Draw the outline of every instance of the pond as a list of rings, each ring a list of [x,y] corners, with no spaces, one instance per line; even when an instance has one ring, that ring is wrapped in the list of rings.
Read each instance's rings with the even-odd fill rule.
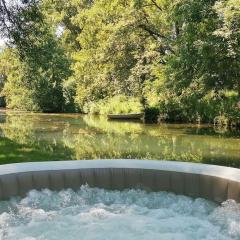
[[[205,125],[201,126],[177,124],[145,124],[137,122],[125,122],[109,121],[103,116],[95,116],[75,114],[42,114],[17,112],[0,110],[0,164],[16,162],[61,160],[82,159],[96,159],[105,158],[112,159],[119,158],[158,159],[199,162],[229,166],[240,167],[240,132],[232,132],[224,130],[214,129],[213,127]]]

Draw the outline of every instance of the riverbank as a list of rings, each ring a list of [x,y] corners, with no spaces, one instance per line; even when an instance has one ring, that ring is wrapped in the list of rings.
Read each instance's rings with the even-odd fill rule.
[[[133,122],[109,121],[105,117],[101,116],[73,114],[54,114],[28,113],[8,111],[3,110],[0,115],[0,164],[6,163],[36,161],[83,159],[121,159],[125,158],[130,159],[160,159],[182,161],[205,163],[236,167],[240,167],[240,133],[237,131],[220,131],[208,125],[180,124],[146,124]]]
[[[190,126],[198,128],[204,128],[206,127],[213,128],[218,132],[226,132],[231,131],[236,132],[240,131],[239,125],[230,124],[229,125],[227,120],[222,119],[222,123],[216,122],[209,123],[203,122],[192,122],[172,121],[168,121],[166,120],[164,115],[161,114],[158,110],[154,109],[150,110],[149,109],[142,113],[144,117],[138,120],[129,118],[127,119],[114,119],[114,121],[140,122],[146,124],[168,124],[173,125]],[[89,116],[102,117],[108,119],[107,114],[93,113],[63,113],[65,112],[59,113],[50,113],[34,112],[30,111],[18,110],[3,108],[0,107],[0,114],[7,113],[12,114],[16,113],[17,114],[21,113],[25,114],[34,115],[40,114],[38,115],[52,115],[61,116],[72,117],[81,115],[85,116],[85,115]]]

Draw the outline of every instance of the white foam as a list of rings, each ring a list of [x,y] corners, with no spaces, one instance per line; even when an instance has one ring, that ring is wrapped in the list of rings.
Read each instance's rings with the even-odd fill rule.
[[[73,240],[77,239],[86,240],[133,240],[172,239],[197,240],[202,239],[211,240],[216,240],[240,239],[240,206],[233,201],[227,201],[222,206],[218,206],[208,201],[201,199],[193,199],[183,196],[178,196],[171,193],[162,192],[156,193],[148,193],[138,190],[112,191],[107,191],[100,189],[84,186],[77,192],[67,190],[56,192],[48,190],[38,191],[32,190],[25,199],[18,199],[15,198],[10,201],[0,203],[0,239],[3,240]]]

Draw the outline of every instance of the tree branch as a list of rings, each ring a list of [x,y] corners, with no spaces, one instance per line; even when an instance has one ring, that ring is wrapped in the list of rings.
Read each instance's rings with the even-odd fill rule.
[[[139,24],[138,27],[145,31],[152,37],[157,41],[159,41],[159,37],[161,39],[167,40],[167,42],[171,42],[171,40],[167,37],[159,33],[158,33],[151,29],[147,26],[143,24]],[[167,50],[174,54],[175,54],[175,51],[169,46],[165,47],[165,50]]]
[[[162,9],[156,2],[156,0],[151,0],[151,1],[156,8],[157,6],[157,10],[158,8],[161,12],[162,10]]]
[[[169,39],[165,36],[161,34],[156,32],[145,25],[143,24],[139,24],[138,27],[149,33],[149,34],[157,40],[157,38],[160,38],[168,40]]]

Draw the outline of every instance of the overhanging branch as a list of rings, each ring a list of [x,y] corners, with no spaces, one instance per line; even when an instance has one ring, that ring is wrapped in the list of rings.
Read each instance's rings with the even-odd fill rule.
[[[151,0],[151,1],[156,8],[157,6],[157,10],[158,8],[161,12],[162,10],[162,9],[156,2],[156,0]]]
[[[145,31],[152,37],[157,41],[159,41],[159,39],[162,39],[168,41],[166,42],[171,42],[171,40],[167,37],[164,35],[157,32],[153,30],[149,27],[143,24],[139,24],[138,27]],[[171,52],[173,54],[175,54],[174,50],[169,46],[168,46],[164,48],[166,49],[164,50],[167,50]]]

